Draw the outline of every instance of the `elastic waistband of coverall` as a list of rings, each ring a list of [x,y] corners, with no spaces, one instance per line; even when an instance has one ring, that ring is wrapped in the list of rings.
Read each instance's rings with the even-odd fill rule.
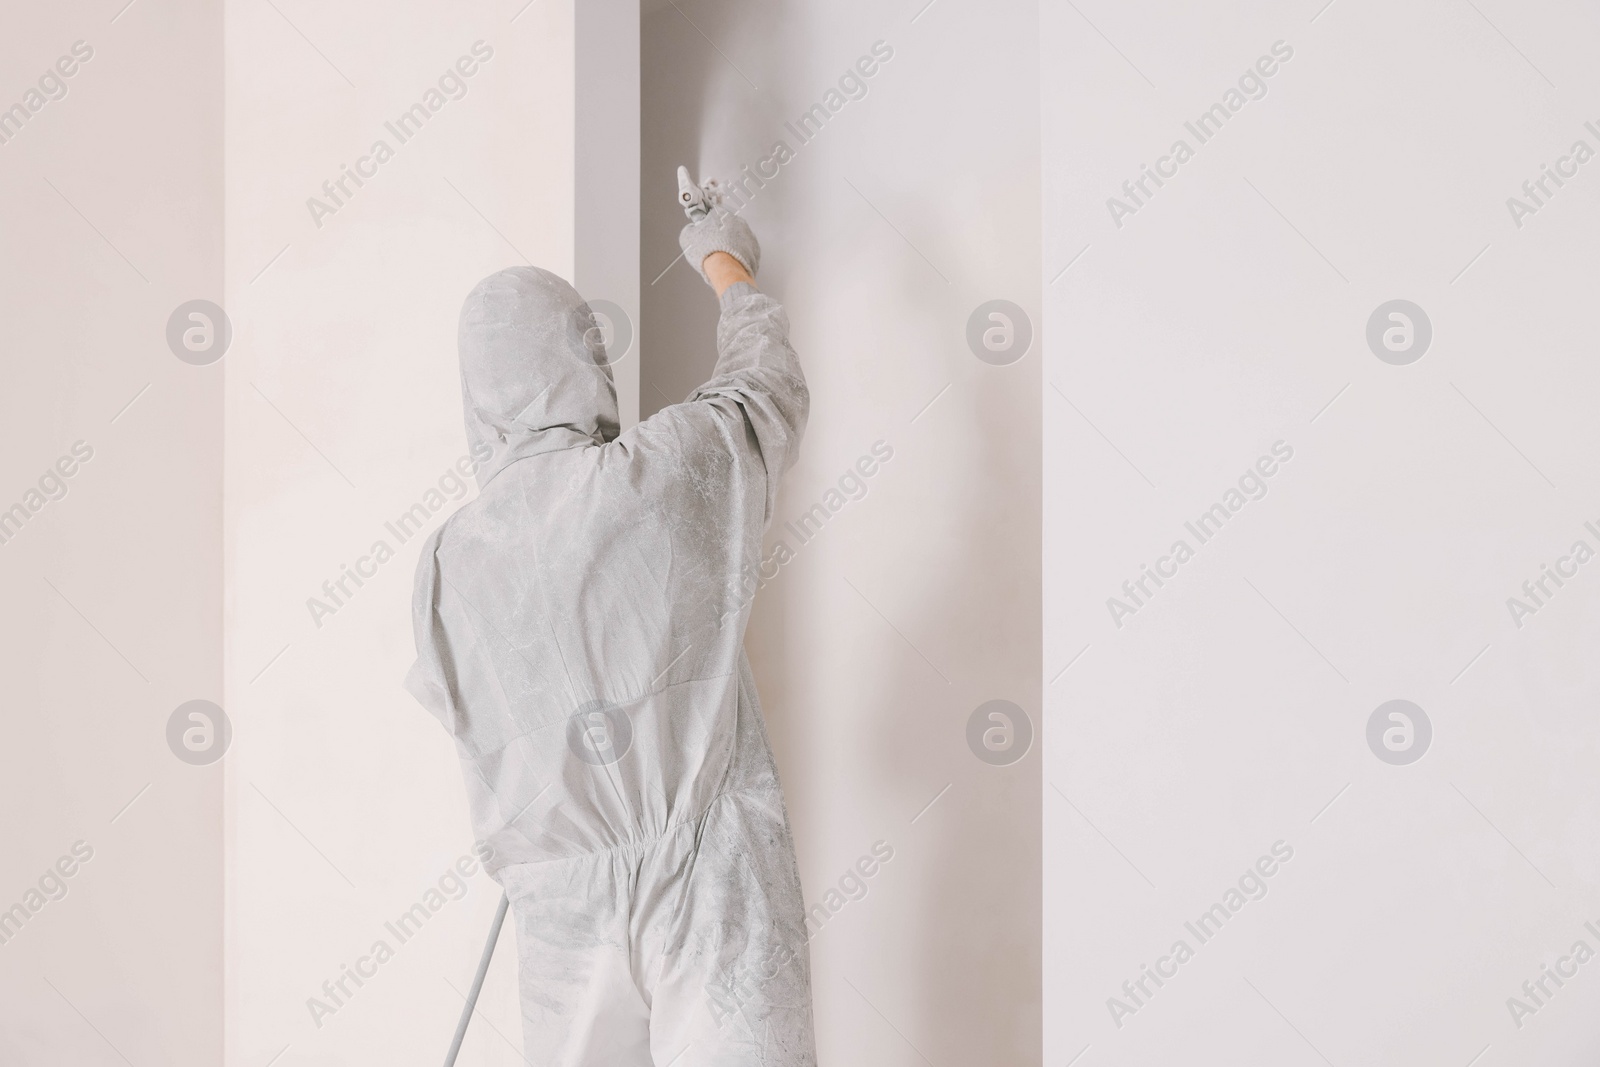
[[[630,853],[641,855],[650,851],[674,835],[688,829],[701,831],[720,803],[749,798],[766,805],[776,802],[781,803],[781,794],[776,796],[768,790],[741,788],[718,793],[712,797],[701,811],[694,815],[682,818],[649,837],[570,855],[537,860],[513,860],[501,863],[485,862],[485,872],[493,876],[503,869],[515,867],[532,867],[547,869],[563,864],[591,861],[598,857]]]

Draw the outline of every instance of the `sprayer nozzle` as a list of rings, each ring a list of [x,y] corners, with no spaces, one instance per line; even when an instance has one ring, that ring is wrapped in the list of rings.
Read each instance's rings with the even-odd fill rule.
[[[690,222],[699,222],[710,212],[711,200],[705,189],[692,180],[686,167],[680,165],[677,169],[679,192],[679,202]]]

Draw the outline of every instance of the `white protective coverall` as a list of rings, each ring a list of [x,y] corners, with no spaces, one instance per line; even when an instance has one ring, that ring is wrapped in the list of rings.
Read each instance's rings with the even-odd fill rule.
[[[482,491],[428,538],[417,569],[413,611],[417,659],[405,685],[455,738],[477,837],[493,848],[488,870],[508,893],[516,929],[526,1057],[538,1067],[734,1067],[815,1065],[808,959],[801,890],[787,817],[742,639],[780,475],[792,464],[807,416],[808,394],[781,305],[746,282],[722,294],[715,374],[684,403],[666,408],[619,437],[615,390],[589,307],[566,281],[537,267],[514,267],[485,278],[466,299],[458,327],[466,430],[475,454],[491,456],[476,474]]]

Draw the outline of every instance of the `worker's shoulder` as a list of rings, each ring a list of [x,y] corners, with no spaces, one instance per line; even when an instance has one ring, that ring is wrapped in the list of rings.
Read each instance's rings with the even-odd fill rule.
[[[528,457],[507,465],[474,497],[451,514],[441,526],[442,542],[447,550],[469,544],[525,543],[530,535],[567,537],[577,528],[592,524],[594,516],[624,519],[633,509],[629,504],[649,482],[626,469],[628,458],[613,443]]]
[[[445,518],[431,533],[423,547],[423,553],[434,552],[443,558],[467,546],[504,539],[504,531],[513,525],[504,513],[503,492],[515,479],[506,477],[510,472],[510,468],[498,476],[476,496],[465,501]]]
[[[718,396],[696,396],[685,401],[662,408],[624,433],[605,447],[615,453],[606,460],[609,465],[629,464],[641,466],[656,465],[685,468],[724,464],[730,452],[747,448],[750,444],[747,421],[739,406],[720,403]]]
[[[466,500],[443,520],[436,533],[441,543],[468,541],[494,535],[495,529],[512,523],[512,513],[526,510],[527,492],[525,463],[513,463],[504,468],[472,497]]]

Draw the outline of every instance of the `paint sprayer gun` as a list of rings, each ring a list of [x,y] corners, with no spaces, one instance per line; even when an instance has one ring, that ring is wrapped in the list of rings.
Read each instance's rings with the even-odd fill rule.
[[[706,217],[715,205],[720,204],[721,198],[715,179],[708,179],[702,184],[697,184],[692,180],[686,167],[680,165],[677,169],[679,192],[678,196],[680,205],[691,223],[697,223]]]

